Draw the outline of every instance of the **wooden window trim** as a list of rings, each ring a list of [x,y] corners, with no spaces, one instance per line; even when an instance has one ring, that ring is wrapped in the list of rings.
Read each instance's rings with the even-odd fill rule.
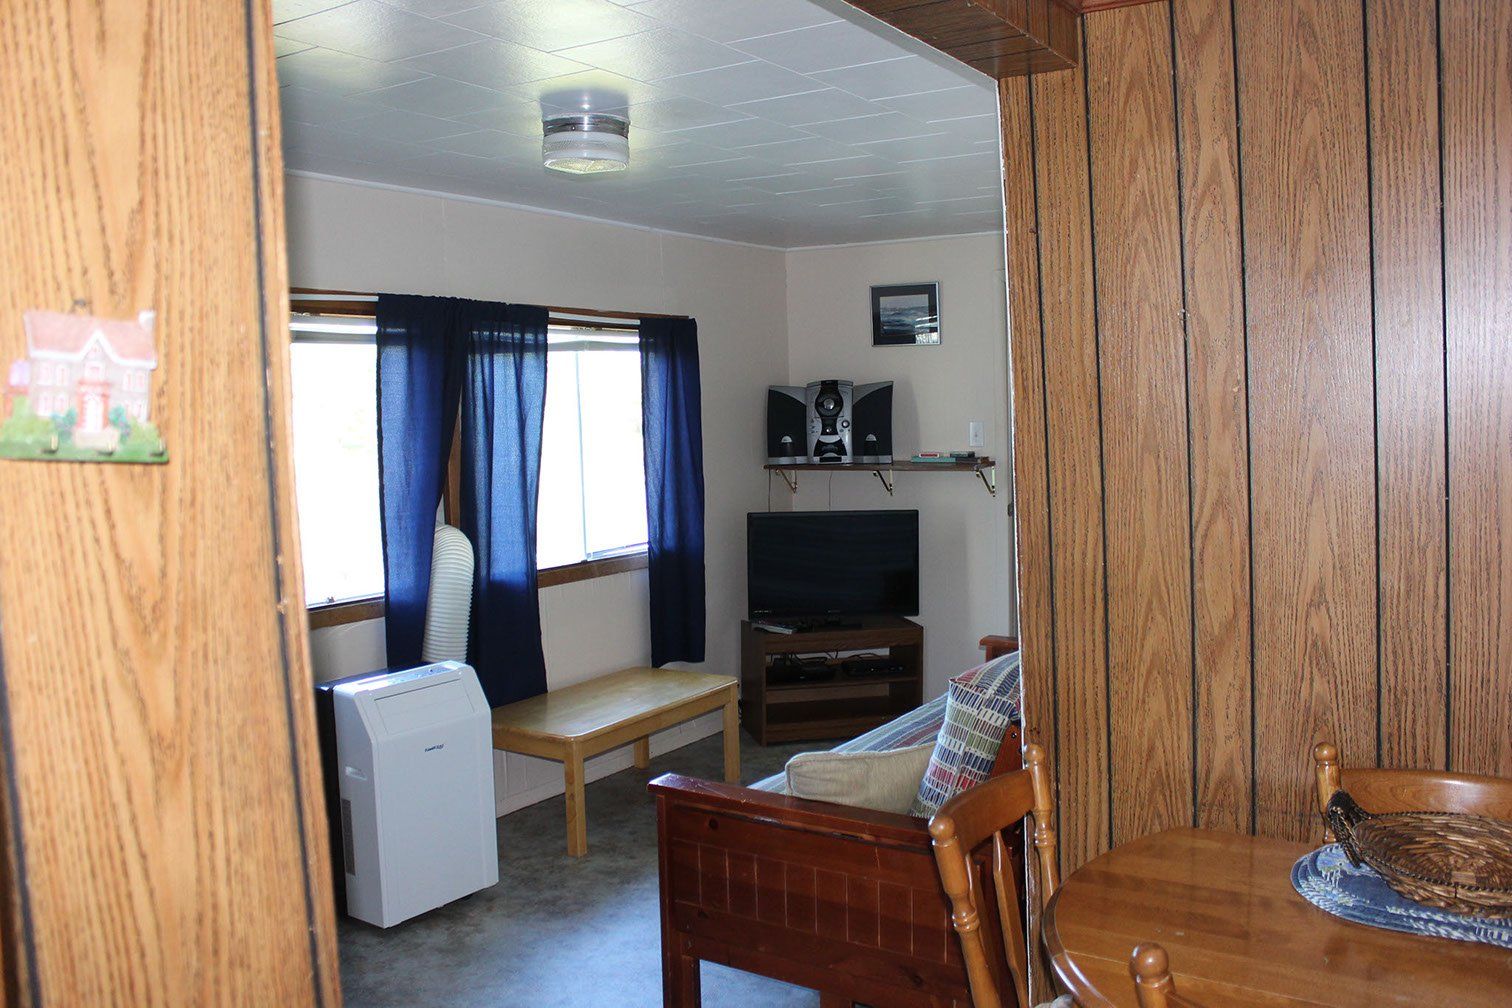
[[[537,578],[539,588],[553,587],[648,568],[648,553],[642,551],[629,554],[538,570]],[[308,607],[309,627],[313,630],[378,619],[385,615],[385,604],[382,596],[339,603],[326,603]]]
[[[382,618],[385,614],[385,602],[381,596],[337,603],[324,603],[307,607],[310,630],[318,629]]]
[[[542,588],[567,584],[647,568],[648,564],[648,553],[643,551],[538,570],[537,575],[538,586]]]

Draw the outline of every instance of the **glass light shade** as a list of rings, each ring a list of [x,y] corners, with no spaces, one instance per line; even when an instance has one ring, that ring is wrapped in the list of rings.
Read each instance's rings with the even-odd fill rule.
[[[583,175],[622,171],[628,168],[630,156],[627,121],[618,117],[598,114],[553,117],[544,123],[543,164],[547,169],[570,174]]]

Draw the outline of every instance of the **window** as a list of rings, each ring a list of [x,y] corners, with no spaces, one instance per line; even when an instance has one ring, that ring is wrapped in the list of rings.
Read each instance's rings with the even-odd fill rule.
[[[312,606],[372,598],[383,594],[384,580],[378,482],[376,415],[376,350],[372,324],[347,326],[348,332],[313,331],[308,327],[319,323],[296,321],[291,355],[296,487],[307,604]]]
[[[549,335],[548,372],[537,527],[537,567],[546,569],[643,551],[647,542],[641,403],[639,339],[632,333],[552,326]]]
[[[384,586],[376,434],[376,351],[373,318],[294,316],[291,348],[296,482],[307,606],[352,602],[382,596]],[[550,330],[537,531],[538,569],[556,568],[644,552],[647,540],[638,340],[634,332],[553,325]]]

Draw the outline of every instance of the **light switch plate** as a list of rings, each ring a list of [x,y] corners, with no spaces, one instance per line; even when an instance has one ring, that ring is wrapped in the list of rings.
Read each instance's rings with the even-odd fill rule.
[[[968,439],[968,446],[972,448],[979,448],[984,446],[984,426],[982,422],[978,421],[970,421],[968,425],[969,434]]]

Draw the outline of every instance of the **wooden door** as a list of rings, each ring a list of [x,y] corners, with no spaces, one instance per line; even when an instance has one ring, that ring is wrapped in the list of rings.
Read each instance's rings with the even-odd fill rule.
[[[0,865],[0,1005],[330,1005],[338,1002],[330,881],[310,704],[310,678],[292,489],[281,175],[269,0],[7,0],[0,33],[0,354],[6,363],[24,354],[23,310],[80,308],[113,319],[155,309],[158,361],[150,407],[171,456],[164,466],[0,461],[0,810],[6,855]]]

